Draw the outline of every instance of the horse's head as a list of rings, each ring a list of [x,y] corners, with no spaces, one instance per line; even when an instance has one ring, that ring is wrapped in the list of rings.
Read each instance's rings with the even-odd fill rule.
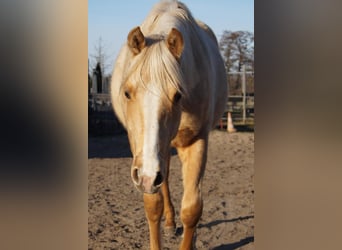
[[[185,93],[181,86],[183,79],[180,67],[180,60],[184,45],[181,33],[177,29],[172,29],[166,37],[159,36],[154,38],[144,36],[139,27],[137,27],[130,32],[127,39],[128,55],[129,60],[127,66],[127,70],[120,90],[125,118],[124,122],[128,133],[131,148],[133,155],[133,162],[131,172],[131,176],[136,187],[140,190],[147,193],[155,193],[162,184],[167,173],[167,166],[170,155],[170,142],[176,136],[181,116],[182,97]]]

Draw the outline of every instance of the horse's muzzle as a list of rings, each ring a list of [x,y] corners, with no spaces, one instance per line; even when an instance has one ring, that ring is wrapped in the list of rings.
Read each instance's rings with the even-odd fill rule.
[[[163,177],[160,171],[157,172],[156,175],[152,176],[142,175],[140,173],[140,169],[136,167],[135,166],[132,170],[132,179],[135,185],[139,191],[146,193],[152,194],[158,192],[159,189],[163,182]]]

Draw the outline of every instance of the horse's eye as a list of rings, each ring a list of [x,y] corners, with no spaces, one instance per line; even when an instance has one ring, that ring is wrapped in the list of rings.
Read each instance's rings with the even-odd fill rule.
[[[124,94],[127,99],[131,99],[131,97],[128,91],[125,91]]]
[[[182,96],[181,93],[177,92],[174,97],[174,103],[178,103]]]

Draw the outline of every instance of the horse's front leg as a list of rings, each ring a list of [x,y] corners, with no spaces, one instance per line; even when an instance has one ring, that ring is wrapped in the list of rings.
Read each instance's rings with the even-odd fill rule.
[[[144,194],[144,204],[146,216],[148,221],[150,236],[150,249],[153,250],[160,250],[161,248],[160,226],[160,223],[163,212],[163,197],[159,190],[159,192],[155,194]]]
[[[165,226],[164,224],[165,233],[170,235],[174,234],[176,226],[175,221],[175,212],[174,207],[171,200],[168,180],[169,174],[170,156],[168,156],[167,162],[167,166],[165,178],[162,186],[161,187],[161,191],[163,196],[164,202],[164,208]]]
[[[189,250],[194,248],[193,239],[197,224],[202,214],[203,206],[202,198],[201,193],[201,184],[206,162],[207,154],[207,137],[203,138],[196,141],[191,145],[185,148],[179,148],[178,150],[179,156],[182,162],[184,192],[182,200],[181,213],[181,218],[183,225],[184,231],[183,235],[183,239],[181,243],[180,250]]]

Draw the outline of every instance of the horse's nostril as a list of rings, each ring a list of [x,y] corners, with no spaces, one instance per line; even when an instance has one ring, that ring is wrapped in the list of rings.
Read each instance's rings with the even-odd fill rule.
[[[133,182],[137,185],[139,185],[140,181],[139,180],[139,169],[135,167],[132,171],[132,176]]]
[[[163,181],[163,176],[162,178],[161,172],[157,172],[157,175],[154,181],[153,185],[156,187],[160,186],[161,185]]]

